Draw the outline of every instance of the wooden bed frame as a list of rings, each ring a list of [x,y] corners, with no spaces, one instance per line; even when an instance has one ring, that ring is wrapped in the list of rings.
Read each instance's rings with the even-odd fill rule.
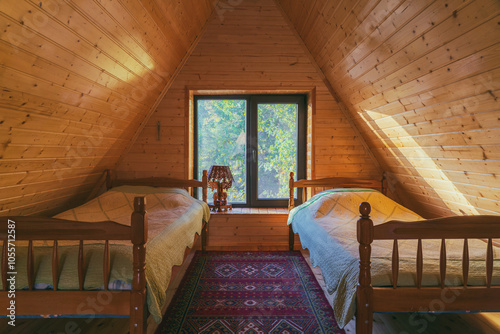
[[[295,181],[293,172],[291,171],[289,181],[289,198],[288,211],[292,210],[295,206],[294,191],[295,188],[320,188],[323,190],[334,188],[340,188],[359,187],[376,189],[385,194],[386,190],[385,183],[385,176],[380,180],[350,178],[344,177],[336,177],[308,180],[304,179]],[[292,251],[294,247],[294,233],[291,225],[289,225],[289,250]],[[301,204],[307,200],[306,191],[302,191]]]
[[[134,210],[131,216],[131,227],[108,221],[94,223],[30,216],[6,216],[0,218],[0,238],[3,242],[1,275],[4,290],[0,292],[0,304],[5,306],[1,314],[8,315],[7,307],[13,299],[16,306],[14,315],[59,314],[63,315],[82,314],[123,315],[130,315],[130,334],[145,333],[147,325],[147,308],[145,304],[146,294],[145,265],[148,224],[145,197],[134,197]],[[133,269],[132,290],[108,290],[110,266],[109,240],[124,240],[131,241],[133,245]],[[58,290],[58,243],[62,240],[79,240],[78,273],[79,291]],[[27,275],[29,290],[15,290],[15,298],[10,298],[8,280],[10,272],[26,270],[22,268],[10,268],[8,263],[9,251],[9,228],[15,226],[15,241],[28,241]],[[103,264],[104,290],[83,290],[85,273],[84,254],[84,241],[104,241],[104,257]],[[52,270],[53,290],[34,290],[34,282],[35,278],[33,240],[54,240],[52,262]],[[121,180],[111,181],[109,170],[101,180],[107,180],[107,185],[133,184],[160,187],[191,188],[200,186],[203,190],[203,201],[207,202],[207,189],[208,181],[207,172],[203,171],[203,181],[162,178],[153,178],[133,180]],[[205,250],[207,229],[207,222],[204,222],[202,233],[202,249]],[[100,188],[102,183],[95,187]]]
[[[500,216],[479,215],[475,216],[456,216],[411,222],[391,221],[375,226],[370,218],[371,208],[370,203],[364,202],[360,204],[360,218],[357,223],[357,238],[359,243],[360,269],[356,303],[356,333],[368,334],[372,333],[373,321],[373,312],[411,312],[434,311],[500,311],[500,286],[492,286],[493,262],[493,238],[500,238]],[[375,240],[393,240],[392,269],[393,287],[372,287],[371,282],[371,244]],[[418,240],[416,259],[416,267],[417,287],[397,287],[399,264],[398,240],[413,239]],[[440,255],[440,287],[425,287],[421,285],[423,268],[422,239],[442,239]],[[469,266],[469,258],[468,239],[485,239],[486,259],[486,286],[467,286]],[[446,239],[464,239],[462,263],[463,273],[463,286],[445,286],[446,270]],[[290,186],[290,208],[293,208],[293,187],[330,187],[334,185],[340,187],[369,187],[368,183],[376,184],[381,181],[344,178],[335,178],[293,181],[293,173],[291,173]],[[290,224],[290,249],[293,249],[293,231]]]

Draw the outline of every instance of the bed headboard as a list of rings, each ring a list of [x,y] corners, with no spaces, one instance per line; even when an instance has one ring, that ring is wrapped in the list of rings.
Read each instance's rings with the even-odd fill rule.
[[[155,177],[131,179],[116,179],[113,175],[112,170],[106,169],[100,178],[96,186],[89,196],[88,200],[98,195],[101,189],[105,184],[105,190],[109,190],[113,187],[124,185],[134,185],[169,188],[184,188],[193,196],[194,192],[194,188],[202,188],[202,200],[207,203],[208,173],[205,169],[203,172],[202,181],[192,179],[190,180],[179,179],[163,177]]]
[[[323,178],[310,180],[305,179],[294,181],[294,172],[291,172],[289,182],[289,209],[293,208],[295,204],[294,201],[294,188],[323,188],[323,190],[334,188],[369,188],[378,190],[385,194],[386,190],[385,183],[385,176],[383,176],[381,180],[340,177]],[[302,191],[302,202],[305,202],[306,198],[306,192]]]

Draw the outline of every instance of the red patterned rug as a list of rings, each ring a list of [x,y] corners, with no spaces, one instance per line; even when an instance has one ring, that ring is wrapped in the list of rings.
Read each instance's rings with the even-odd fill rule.
[[[337,327],[333,312],[313,274],[300,252],[197,252],[159,328],[157,333],[247,333],[346,333]]]

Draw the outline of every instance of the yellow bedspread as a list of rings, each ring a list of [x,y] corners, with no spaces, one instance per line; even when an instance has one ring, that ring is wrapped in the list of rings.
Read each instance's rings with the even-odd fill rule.
[[[419,215],[405,208],[377,191],[369,189],[336,189],[325,191],[314,196],[304,204],[295,208],[290,212],[288,223],[292,225],[294,232],[299,234],[303,247],[309,249],[312,265],[320,267],[329,293],[334,294],[333,305],[336,318],[340,326],[344,327],[353,317],[355,309],[355,295],[359,272],[359,252],[356,231],[360,203],[365,201],[370,203],[372,207],[371,218],[375,225],[392,220],[413,221],[423,219]],[[372,245],[372,286],[392,286],[391,268],[393,241],[383,241],[374,241]],[[416,286],[416,264],[417,240],[402,240],[398,242],[400,256],[398,286]],[[423,240],[424,269],[422,286],[439,286],[439,262],[440,240]],[[468,285],[485,285],[485,265],[486,243],[480,240],[469,240],[470,267]],[[446,285],[453,286],[462,285],[462,262],[463,240],[447,240],[447,266]],[[494,262],[493,285],[500,285],[500,250],[494,246]]]
[[[182,264],[186,247],[192,247],[195,233],[201,234],[203,221],[209,221],[210,212],[207,204],[192,197],[183,189],[166,189],[137,186],[122,186],[111,190],[83,205],[56,215],[55,218],[83,221],[98,221],[109,220],[130,226],[130,218],[133,211],[133,199],[137,196],[145,196],[148,215],[148,241],[146,245],[146,264],[147,302],[149,310],[157,322],[161,322],[161,310],[165,301],[165,293],[170,280],[172,266]],[[130,242],[113,242],[110,248],[111,260],[109,289],[131,289],[132,275],[132,248]],[[78,290],[78,271],[77,267],[78,247],[73,246],[74,242],[59,242],[59,265],[60,271],[58,288],[65,290]],[[85,289],[103,289],[103,244],[86,243],[84,247],[85,253],[85,264],[87,268],[84,284]],[[35,289],[51,288],[52,282],[51,263],[52,241],[45,241],[46,246],[35,247]],[[16,247],[16,268],[26,268],[26,247]],[[28,286],[25,270],[20,269],[16,279],[16,289],[22,289]]]

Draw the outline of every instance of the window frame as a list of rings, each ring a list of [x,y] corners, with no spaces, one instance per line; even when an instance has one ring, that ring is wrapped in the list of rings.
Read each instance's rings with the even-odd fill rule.
[[[258,127],[258,104],[287,104],[296,103],[298,107],[297,114],[297,130],[298,134],[297,143],[297,165],[296,180],[306,178],[307,158],[307,94],[240,94],[236,95],[193,95],[194,121],[193,138],[194,140],[193,151],[193,172],[195,176],[200,174],[198,167],[198,100],[246,100],[246,178],[246,203],[230,203],[235,207],[288,207],[288,199],[258,199],[258,159],[254,162],[253,155],[253,151],[257,152]],[[297,189],[295,200],[302,198],[302,189]]]

